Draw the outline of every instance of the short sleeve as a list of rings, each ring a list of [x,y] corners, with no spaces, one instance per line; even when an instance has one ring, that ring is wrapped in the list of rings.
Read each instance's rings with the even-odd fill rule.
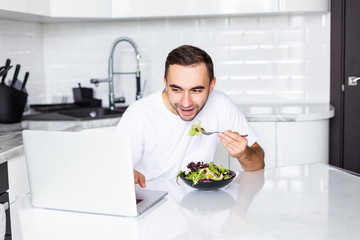
[[[143,133],[142,128],[144,127],[141,121],[141,116],[138,115],[139,111],[136,109],[136,105],[131,105],[125,112],[121,118],[120,121],[117,126],[115,132],[117,134],[125,134],[129,136],[130,138],[131,144],[131,148],[133,163],[135,167],[139,162],[142,156],[144,150],[143,137]]]

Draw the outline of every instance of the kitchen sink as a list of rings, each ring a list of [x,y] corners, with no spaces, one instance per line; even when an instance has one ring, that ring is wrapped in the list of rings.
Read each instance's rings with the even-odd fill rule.
[[[56,121],[87,120],[91,120],[108,118],[112,118],[121,117],[123,113],[124,113],[128,106],[122,106],[124,107],[119,107],[114,110],[110,110],[109,108],[97,107],[92,107],[80,108],[61,110],[54,112],[39,113],[28,115],[23,115],[23,120],[28,120],[51,121]]]
[[[57,112],[60,114],[61,114],[76,118],[82,118],[80,119],[87,118],[97,118],[107,116],[111,116],[115,115],[115,117],[119,115],[122,115],[125,110],[121,110],[115,109],[116,110],[111,110],[108,108],[82,108],[78,109],[64,110]]]

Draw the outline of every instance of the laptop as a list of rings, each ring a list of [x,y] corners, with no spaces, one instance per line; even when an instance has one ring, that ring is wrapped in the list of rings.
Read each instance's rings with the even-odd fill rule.
[[[23,130],[23,137],[32,201],[34,207],[74,211],[104,214],[124,216],[136,216],[142,213],[161,200],[168,193],[164,191],[142,189],[134,184],[133,169],[129,136],[109,133],[73,132],[29,130]]]

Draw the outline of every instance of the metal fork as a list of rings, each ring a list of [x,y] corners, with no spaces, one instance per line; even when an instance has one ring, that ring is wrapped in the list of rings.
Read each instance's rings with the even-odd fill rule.
[[[208,131],[201,130],[202,134],[207,135],[209,135],[217,133],[223,133],[218,131],[212,132],[206,132]],[[249,135],[245,134],[247,135],[239,135],[242,137],[246,137]]]

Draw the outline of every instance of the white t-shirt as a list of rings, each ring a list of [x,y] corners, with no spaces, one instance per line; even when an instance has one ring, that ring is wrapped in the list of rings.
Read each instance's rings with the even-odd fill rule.
[[[186,170],[187,163],[200,161],[207,162],[212,161],[218,145],[220,141],[216,134],[209,136],[190,136],[189,131],[191,127],[197,120],[201,120],[201,126],[207,131],[221,131],[230,130],[244,134],[248,134],[248,145],[250,146],[257,141],[258,137],[254,130],[248,124],[244,116],[230,98],[220,91],[213,90],[210,94],[205,106],[192,121],[187,122],[169,111],[164,104],[162,98],[162,90],[141,99],[132,104],[123,115],[116,129],[116,133],[128,134],[131,140],[132,154],[134,168],[143,174],[147,180],[160,177],[163,178],[175,178],[177,174],[180,170]]]

